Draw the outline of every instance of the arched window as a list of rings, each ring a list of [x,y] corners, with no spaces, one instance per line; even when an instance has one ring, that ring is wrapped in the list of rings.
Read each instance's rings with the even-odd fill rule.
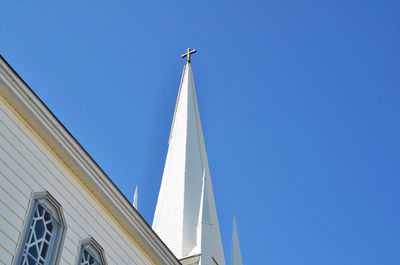
[[[46,265],[58,263],[61,248],[66,228],[65,220],[61,209],[61,205],[47,192],[38,192],[33,193],[29,208],[29,210],[25,224],[24,230],[22,234],[17,253],[14,259],[14,265]]]
[[[100,245],[91,237],[89,237],[81,241],[81,246],[79,252],[77,265],[107,265],[106,260],[104,255],[104,251]]]

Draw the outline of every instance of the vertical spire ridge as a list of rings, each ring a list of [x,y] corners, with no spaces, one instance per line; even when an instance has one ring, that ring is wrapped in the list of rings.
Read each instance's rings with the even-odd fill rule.
[[[233,220],[233,224],[232,241],[231,257],[231,261],[230,265],[243,265],[241,253],[238,236],[236,219],[234,216]]]
[[[210,214],[209,200],[208,195],[209,197],[209,192],[208,190],[209,188],[207,180],[205,173],[205,169],[203,172],[202,183],[202,191],[200,201],[200,208],[198,225],[201,225],[202,223],[212,225],[212,222]]]

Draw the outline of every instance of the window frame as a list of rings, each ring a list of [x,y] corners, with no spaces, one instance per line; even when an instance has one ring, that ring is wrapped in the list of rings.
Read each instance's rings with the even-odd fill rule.
[[[47,254],[45,265],[54,264],[58,264],[59,262],[65,237],[67,227],[64,216],[63,212],[62,207],[54,197],[47,191],[41,191],[39,192],[32,192],[24,222],[22,226],[22,230],[20,235],[15,254],[13,258],[12,265],[19,265],[22,259],[22,255],[24,251],[24,248],[27,242],[36,209],[39,204],[54,218],[57,223],[56,231],[51,239],[49,248]]]
[[[100,260],[100,265],[107,265],[107,262],[105,256],[104,250],[101,246],[92,236],[89,235],[83,239],[81,239],[79,244],[76,262],[75,264],[77,265],[81,265],[81,261],[84,249],[87,249],[90,254],[91,254]]]

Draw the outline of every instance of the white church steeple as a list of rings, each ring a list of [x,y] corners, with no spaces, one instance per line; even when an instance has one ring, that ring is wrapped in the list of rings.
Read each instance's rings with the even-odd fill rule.
[[[152,227],[153,229],[183,264],[183,259],[198,260],[195,264],[208,265],[216,264],[225,265],[225,261],[211,180],[200,118],[191,64],[189,58],[183,70],[175,111],[170,134],[169,146]],[[193,52],[188,49],[188,53],[183,54],[189,56]]]

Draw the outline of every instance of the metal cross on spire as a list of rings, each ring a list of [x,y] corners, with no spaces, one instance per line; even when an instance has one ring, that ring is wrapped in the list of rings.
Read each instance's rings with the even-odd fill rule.
[[[187,57],[187,61],[189,64],[190,60],[190,55],[194,53],[196,53],[196,49],[192,50],[189,48],[187,48],[187,52],[181,55],[182,58]]]

